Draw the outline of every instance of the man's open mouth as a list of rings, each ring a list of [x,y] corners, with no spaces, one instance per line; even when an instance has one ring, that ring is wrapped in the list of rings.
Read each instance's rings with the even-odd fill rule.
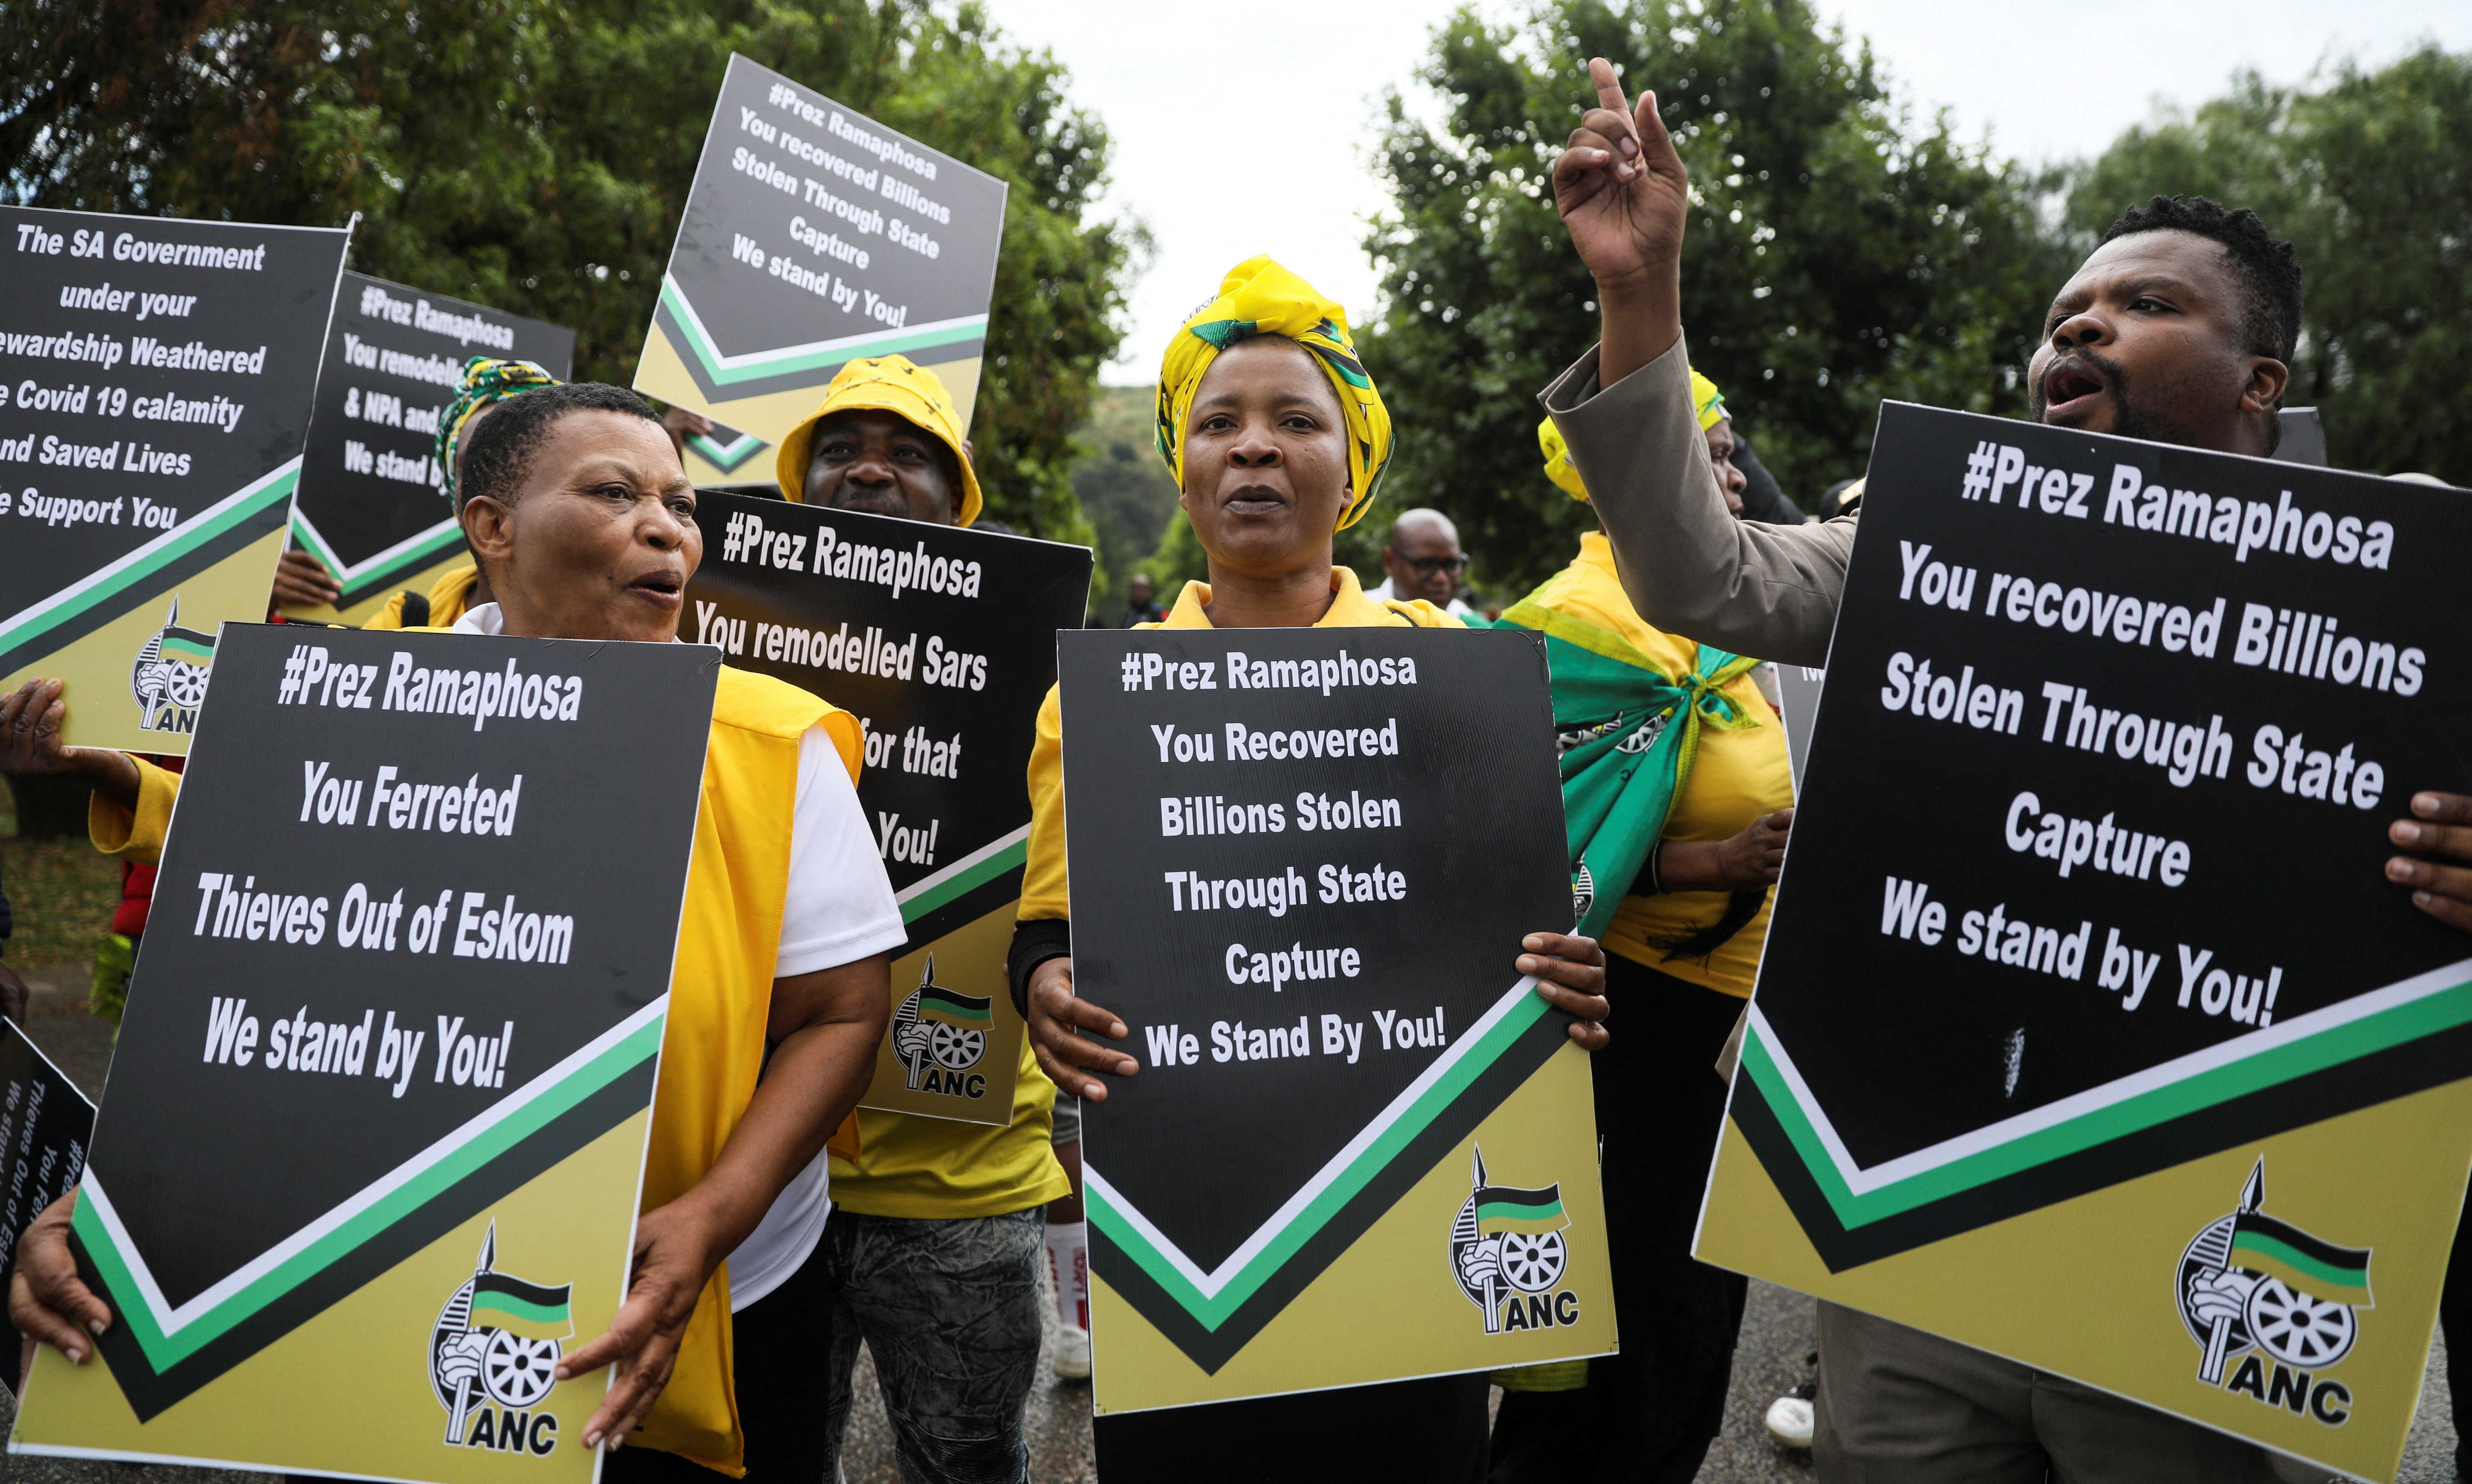
[[[2047,370],[2043,385],[2046,421],[2060,421],[2088,412],[2108,388],[2101,374],[2082,363],[2073,361],[2057,364]]]

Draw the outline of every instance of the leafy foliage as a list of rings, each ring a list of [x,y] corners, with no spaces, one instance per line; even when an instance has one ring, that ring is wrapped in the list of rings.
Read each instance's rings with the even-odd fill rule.
[[[1550,165],[1593,97],[1583,68],[1592,54],[1613,59],[1632,92],[1652,87],[1692,174],[1696,198],[1682,269],[1685,317],[1695,365],[1715,380],[1786,490],[1808,506],[1831,481],[1860,473],[1883,396],[2001,413],[2023,410],[2022,366],[2066,258],[2036,230],[2032,179],[1951,135],[1944,117],[1917,127],[1890,98],[1865,45],[1820,29],[1807,0],[1542,0],[1524,20],[1490,28],[1470,9],[1439,27],[1421,77],[1445,102],[1438,127],[1427,127],[1394,95],[1378,167],[1390,181],[1393,208],[1369,237],[1390,304],[1364,346],[1403,436],[1383,498],[1390,509],[1432,504],[1459,522],[1480,583],[1517,593],[1565,563],[1591,516],[1542,478],[1534,394],[1597,338],[1592,283],[1568,244],[1551,195]]]
[[[2295,243],[2307,279],[2303,332],[2286,405],[2319,407],[2335,465],[2388,473],[2416,470],[2472,482],[2472,58],[2426,47],[2377,72],[2344,63],[2319,87],[2276,88],[2246,73],[2225,97],[2128,131],[2069,182],[2067,223],[2083,247],[2123,209],[2159,194],[2199,194],[2255,209],[2272,230]]]
[[[577,327],[579,376],[630,380],[729,53],[738,51],[1008,181],[1011,187],[973,439],[992,515],[1043,535],[1088,539],[1070,483],[1071,431],[1082,421],[1096,375],[1121,337],[1122,271],[1141,246],[1138,228],[1091,220],[1110,153],[1105,128],[1070,104],[1058,63],[1008,45],[974,3],[947,11],[924,0],[26,0],[0,8],[0,48],[14,63],[0,80],[0,197],[24,205],[333,226],[360,214],[352,265],[365,271]]]

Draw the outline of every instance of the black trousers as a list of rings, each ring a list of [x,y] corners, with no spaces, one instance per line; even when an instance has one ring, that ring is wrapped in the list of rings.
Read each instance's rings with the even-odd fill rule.
[[[1485,1476],[1488,1382],[1482,1373],[1094,1419],[1095,1464],[1099,1484],[1282,1484],[1300,1479],[1346,1480],[1348,1484],[1478,1484]]]
[[[2457,1458],[2458,1473],[2472,1478],[2472,1241],[2467,1241],[2465,1222],[2460,1216],[2439,1307],[2440,1324],[2448,1351],[2450,1402],[2459,1439]]]
[[[828,1484],[828,1439],[821,1425],[830,1358],[832,1298],[820,1250],[779,1287],[733,1315],[734,1385],[746,1445],[747,1484]],[[630,1445],[607,1457],[602,1475],[604,1484],[715,1484],[725,1477],[676,1454]]]
[[[1560,1393],[1505,1393],[1491,1440],[1491,1484],[1589,1484],[1593,1481],[1688,1484],[1722,1426],[1736,1340],[1747,1289],[1747,1279],[1697,1262],[1689,1255],[1709,1164],[1721,1131],[1726,1089],[1713,1066],[1745,1002],[1608,954],[1609,1046],[1593,1054],[1592,1074],[1621,1354],[1591,1360],[1585,1388]]]

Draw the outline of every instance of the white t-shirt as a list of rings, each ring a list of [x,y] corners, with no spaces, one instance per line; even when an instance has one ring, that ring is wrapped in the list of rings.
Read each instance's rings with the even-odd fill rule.
[[[792,826],[788,885],[773,978],[788,978],[827,969],[897,948],[907,939],[906,928],[846,767],[827,733],[816,726],[801,736]],[[744,1308],[778,1287],[805,1262],[820,1237],[830,1209],[827,1154],[821,1152],[785,1187],[757,1227],[728,1258],[733,1310]],[[455,632],[493,635],[503,631],[500,607],[491,602],[469,610],[454,625]]]
[[[1377,601],[1399,600],[1400,596],[1394,590],[1392,581],[1387,575],[1382,583],[1367,596]],[[1455,595],[1447,603],[1446,611],[1454,617],[1466,617],[1475,611],[1461,599]]]

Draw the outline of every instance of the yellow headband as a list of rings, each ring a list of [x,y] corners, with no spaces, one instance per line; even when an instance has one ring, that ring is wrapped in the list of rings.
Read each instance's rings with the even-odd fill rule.
[[[1590,498],[1556,424],[1550,416],[1539,423],[1537,434],[1548,478],[1576,500],[1586,501]],[[1705,377],[1694,369],[1690,377],[1693,402],[1698,424],[1703,432],[1730,415],[1724,409],[1723,393]]]
[[[951,450],[959,466],[963,497],[957,524],[965,528],[973,524],[983,509],[983,495],[963,441],[963,430],[956,408],[937,374],[898,354],[848,362],[830,383],[819,409],[786,434],[776,453],[776,479],[784,499],[795,502],[802,499],[813,430],[827,415],[844,411],[867,409],[889,411],[939,439]]]
[[[1730,413],[1723,409],[1723,395],[1713,383],[1695,369],[1691,373],[1692,399],[1699,426],[1704,433],[1717,422],[1729,417]]]
[[[1237,265],[1224,279],[1218,297],[1195,313],[1174,337],[1163,358],[1156,395],[1156,446],[1182,488],[1184,431],[1192,401],[1210,364],[1230,344],[1264,334],[1284,337],[1307,348],[1338,394],[1348,437],[1348,467],[1352,496],[1336,526],[1343,530],[1364,514],[1394,449],[1390,418],[1374,385],[1357,358],[1343,308],[1263,254]]]
[[[1551,481],[1577,501],[1588,501],[1588,493],[1571,459],[1565,441],[1550,415],[1540,422],[1537,431],[1539,443],[1545,459],[1545,472]]]

